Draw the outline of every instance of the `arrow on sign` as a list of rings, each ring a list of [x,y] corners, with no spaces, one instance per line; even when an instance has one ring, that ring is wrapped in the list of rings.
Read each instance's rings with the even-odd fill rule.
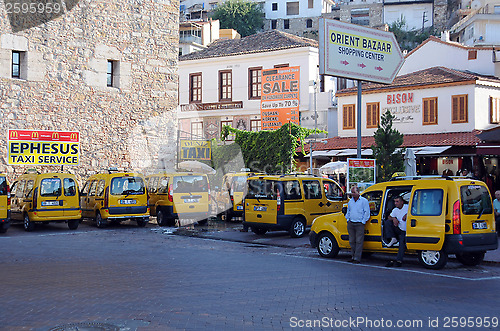
[[[374,68],[376,69],[374,70],[378,70],[379,72],[383,70],[383,68],[379,66]]]
[[[342,64],[347,65],[350,64],[345,60],[339,62]]]
[[[360,66],[358,67],[364,68],[367,66],[362,63],[357,65]]]

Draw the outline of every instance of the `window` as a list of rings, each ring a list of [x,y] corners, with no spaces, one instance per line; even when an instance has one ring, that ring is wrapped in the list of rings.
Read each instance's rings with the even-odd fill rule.
[[[256,179],[254,180],[248,180],[248,187],[247,198],[254,199],[275,200],[277,199],[276,188],[276,182],[271,180]]]
[[[492,214],[492,201],[487,189],[483,186],[477,185],[465,185],[460,188],[461,194],[461,198],[462,210],[465,215]]]
[[[354,103],[349,105],[344,105],[343,108],[343,129],[354,129],[355,127],[355,115],[354,110],[355,112],[355,107]]]
[[[500,123],[500,98],[498,98],[490,97],[490,123],[495,124],[496,124]]]
[[[325,191],[325,196],[326,194],[327,199],[337,201],[343,200],[343,191],[341,187],[336,183],[332,181],[324,180],[323,183]]]
[[[191,134],[192,138],[202,138],[203,136],[203,123],[201,122],[192,122],[191,125]]]
[[[148,181],[147,186],[148,193],[155,193],[157,192],[157,188],[159,177],[150,177]]]
[[[383,192],[381,191],[372,191],[367,193],[363,194],[363,197],[367,199],[369,203],[370,209],[370,214],[371,216],[375,216],[379,214],[381,205],[382,203],[382,198]]]
[[[33,194],[34,181],[32,180],[28,180],[26,184],[25,192],[25,196],[29,198],[32,198]]]
[[[452,123],[467,123],[468,121],[468,95],[464,94],[466,95],[456,95],[452,96]]]
[[[289,67],[289,63],[282,63],[284,64],[280,64],[274,65],[274,68],[284,68]]]
[[[299,15],[299,2],[287,2],[287,7],[286,14],[289,15]]]
[[[64,178],[63,183],[64,191],[64,195],[67,196],[75,196],[76,194],[76,182],[71,178]]]
[[[283,183],[284,195],[284,199],[287,200],[298,200],[302,198],[300,186],[299,181],[286,181],[284,182]]]
[[[95,180],[91,182],[88,194],[90,196],[95,196],[96,192],[96,187],[98,182],[99,181]]]
[[[277,27],[277,20],[271,20],[271,29],[276,29]]]
[[[115,81],[114,76],[115,78],[116,65],[116,61],[108,60],[107,63],[107,86],[110,87],[114,87],[116,82]]]
[[[322,199],[322,190],[320,182],[317,180],[304,180],[303,183],[304,192],[305,196],[305,199]]]
[[[314,0],[308,0],[308,8],[314,8]]]
[[[411,207],[411,212],[412,216],[437,216],[441,215],[442,211],[443,199],[443,190],[439,189],[421,189],[415,191],[412,202]]]
[[[436,124],[438,123],[437,104],[437,97],[432,97],[434,98],[424,98],[423,101],[423,125],[431,125]]]
[[[306,22],[306,27],[308,28],[312,28],[312,19],[307,19]]]
[[[367,103],[367,128],[377,128],[379,124],[380,112],[380,103]]]
[[[145,193],[145,187],[143,179],[140,177],[116,177],[111,180],[110,195],[139,195]]]
[[[260,99],[261,95],[261,78],[262,68],[260,67],[258,68],[249,68],[249,76],[248,74],[249,80],[249,99]]]
[[[250,123],[250,131],[261,131],[261,120],[251,120]]]
[[[232,71],[230,70],[219,71],[219,101],[223,101],[225,100],[229,101],[232,100]]]
[[[61,180],[58,178],[47,178],[42,180],[40,184],[40,196],[44,197],[51,196],[60,196],[61,194]]]
[[[272,3],[272,11],[277,11],[278,9],[278,3]]]
[[[100,180],[98,183],[96,190],[96,196],[101,197],[99,196],[103,196],[105,188],[105,180]]]
[[[283,23],[284,21],[284,29],[289,29],[289,22],[290,24],[289,19],[284,19]]]
[[[17,51],[13,51],[12,54],[12,78],[20,78],[21,76],[21,52]]]
[[[194,73],[189,75],[189,102],[192,103],[200,103],[202,100],[202,74],[200,73]]]
[[[468,53],[468,60],[473,60],[477,59],[477,50],[469,50]]]

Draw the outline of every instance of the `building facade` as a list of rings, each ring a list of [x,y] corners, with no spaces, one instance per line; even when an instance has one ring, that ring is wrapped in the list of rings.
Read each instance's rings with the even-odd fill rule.
[[[98,0],[73,2],[75,7],[66,6],[66,11],[62,10],[59,16],[48,20],[43,17],[25,16],[24,21],[7,13],[6,6],[0,5],[0,107],[2,132],[12,129],[75,131],[80,133],[80,166],[64,168],[82,176],[109,166],[135,170],[158,166],[160,154],[166,164],[175,158],[175,148],[170,146],[167,134],[160,136],[155,132],[175,132],[176,122],[171,111],[176,106],[178,79],[176,71],[178,54],[179,8],[174,2],[147,0],[140,3],[126,0],[108,1]],[[0,141],[0,168],[14,176],[23,172],[25,167],[7,165],[7,139],[6,135]],[[41,167],[43,171],[59,169],[61,167]],[[10,25],[11,22],[25,22],[26,26]]]

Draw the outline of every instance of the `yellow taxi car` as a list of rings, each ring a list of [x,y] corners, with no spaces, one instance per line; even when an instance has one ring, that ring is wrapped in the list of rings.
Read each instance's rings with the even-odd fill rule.
[[[243,226],[251,228],[255,234],[264,234],[269,230],[287,230],[292,237],[300,237],[305,234],[306,228],[310,226],[315,218],[321,215],[338,212],[347,201],[346,196],[339,184],[333,180],[312,175],[295,174],[291,175],[265,175],[249,177],[247,183],[247,192],[244,202],[244,217]]]
[[[69,229],[77,229],[81,220],[81,211],[79,203],[79,195],[77,181],[73,174],[65,173],[39,173],[31,172],[19,176],[12,185],[11,194],[11,216],[12,222],[22,222],[26,231],[33,231],[36,223],[61,222],[67,222]]]
[[[440,269],[446,265],[449,254],[455,254],[457,259],[465,265],[472,266],[481,263],[487,250],[495,250],[498,246],[491,197],[487,187],[483,182],[468,178],[408,177],[396,177],[390,181],[376,184],[366,189],[362,194],[370,203],[371,216],[365,227],[363,252],[397,253],[398,248],[388,247],[391,238],[384,238],[384,223],[394,207],[394,197],[401,197],[408,206],[406,238],[407,253],[416,253],[422,266],[431,269]],[[324,257],[336,257],[340,249],[350,249],[346,218],[342,212],[319,217],[314,220],[309,236],[311,244]]]
[[[0,233],[5,233],[10,226],[11,218],[11,204],[10,187],[7,178],[6,174],[0,174]]]
[[[138,227],[145,227],[149,221],[149,215],[148,200],[145,185],[144,178],[140,173],[126,172],[113,172],[112,170],[107,173],[96,174],[88,178],[83,187],[80,193],[81,206],[83,218],[94,219],[98,228],[103,228],[107,226],[109,222],[118,223],[125,220],[136,220]]]
[[[177,219],[194,219],[200,224],[206,223],[207,219],[210,215],[210,188],[207,174],[186,172],[179,172],[177,173],[164,173],[146,176],[149,199],[150,212],[152,216],[156,216],[158,225],[163,226],[174,226]]]
[[[246,193],[247,181],[247,177],[258,175],[258,173],[248,172],[237,172],[233,173],[228,173],[223,176],[221,188],[215,193],[215,198],[218,208],[218,213],[220,216],[224,215],[224,220],[229,221],[235,217],[242,217],[244,213],[243,201]]]

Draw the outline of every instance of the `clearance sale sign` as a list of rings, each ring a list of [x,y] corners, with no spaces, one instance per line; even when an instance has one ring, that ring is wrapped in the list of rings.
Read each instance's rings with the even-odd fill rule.
[[[299,125],[299,89],[300,67],[293,67],[277,68],[262,70],[261,91],[261,124],[263,130],[274,130],[278,129],[284,124],[290,122]]]
[[[79,157],[80,153],[79,142],[79,132],[46,131],[40,130],[8,130],[8,165],[70,165],[74,166],[79,164]]]

